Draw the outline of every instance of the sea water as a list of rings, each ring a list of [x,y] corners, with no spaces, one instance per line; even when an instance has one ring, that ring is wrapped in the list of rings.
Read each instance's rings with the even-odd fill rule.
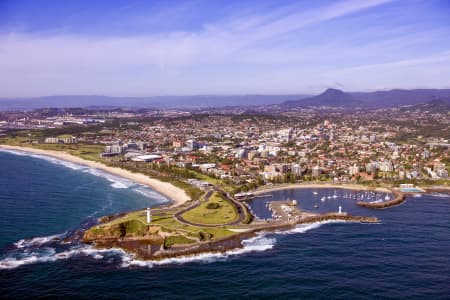
[[[409,197],[402,205],[379,211],[357,207],[344,191],[329,189],[311,189],[272,192],[272,197],[254,199],[250,204],[254,213],[266,218],[265,201],[296,199],[300,207],[315,212],[337,211],[339,204],[346,211],[360,215],[377,216],[381,224],[368,224],[329,222],[303,225],[286,232],[264,233],[243,242],[244,248],[221,254],[210,254],[151,262],[135,260],[120,249],[97,250],[85,245],[63,245],[58,239],[94,217],[167,203],[167,199],[145,187],[92,169],[48,158],[0,152],[0,295],[1,299],[50,298],[142,299],[150,298],[171,299],[235,299],[239,298],[264,299],[447,299],[450,294],[450,196],[445,193],[424,195],[420,198]],[[321,197],[335,194],[338,196],[321,201]]]

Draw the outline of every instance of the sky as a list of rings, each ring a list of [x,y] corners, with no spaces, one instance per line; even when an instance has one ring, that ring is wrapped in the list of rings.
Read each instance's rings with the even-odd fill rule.
[[[0,97],[28,97],[52,95],[90,95],[131,96],[225,94],[317,94],[328,88],[337,88],[349,91],[368,91],[398,88],[450,88],[450,0],[383,0],[287,1],[283,0],[229,1],[204,0],[200,1],[140,1],[124,0],[48,1],[0,0]]]

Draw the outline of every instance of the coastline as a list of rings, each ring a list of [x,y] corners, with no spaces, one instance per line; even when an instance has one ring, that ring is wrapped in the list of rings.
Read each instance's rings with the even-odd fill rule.
[[[0,149],[24,152],[24,153],[35,154],[51,157],[85,166],[107,172],[113,175],[118,176],[149,187],[159,193],[169,198],[173,202],[172,207],[181,205],[190,200],[191,200],[185,191],[167,182],[165,182],[152,178],[140,173],[136,173],[117,167],[111,167],[99,162],[86,160],[76,156],[61,151],[47,150],[26,147],[12,146],[1,144]]]
[[[328,188],[345,189],[359,191],[375,191],[392,193],[392,190],[382,187],[377,187],[373,188],[362,185],[354,184],[339,184],[323,183],[325,184],[317,183],[307,183],[303,184],[291,184],[275,186],[267,188],[251,191],[254,195],[259,195],[272,192],[291,189],[310,188]]]

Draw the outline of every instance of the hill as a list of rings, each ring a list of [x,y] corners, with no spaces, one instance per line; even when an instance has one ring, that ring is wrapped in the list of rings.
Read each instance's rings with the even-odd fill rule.
[[[420,89],[406,90],[398,89],[386,91],[366,92],[346,92],[335,89],[328,89],[320,95],[294,101],[285,101],[281,106],[288,109],[298,107],[339,107],[349,109],[358,107],[363,108],[383,108],[417,104],[422,103],[426,103],[435,100],[440,100],[446,103],[450,103],[450,89]]]

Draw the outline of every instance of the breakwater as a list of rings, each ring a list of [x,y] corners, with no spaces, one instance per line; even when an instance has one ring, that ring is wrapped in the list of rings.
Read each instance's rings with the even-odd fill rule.
[[[388,201],[376,202],[370,202],[358,201],[356,204],[362,207],[364,207],[376,209],[383,209],[398,205],[404,202],[406,198],[404,194],[400,192],[394,191],[393,190],[394,199]]]

